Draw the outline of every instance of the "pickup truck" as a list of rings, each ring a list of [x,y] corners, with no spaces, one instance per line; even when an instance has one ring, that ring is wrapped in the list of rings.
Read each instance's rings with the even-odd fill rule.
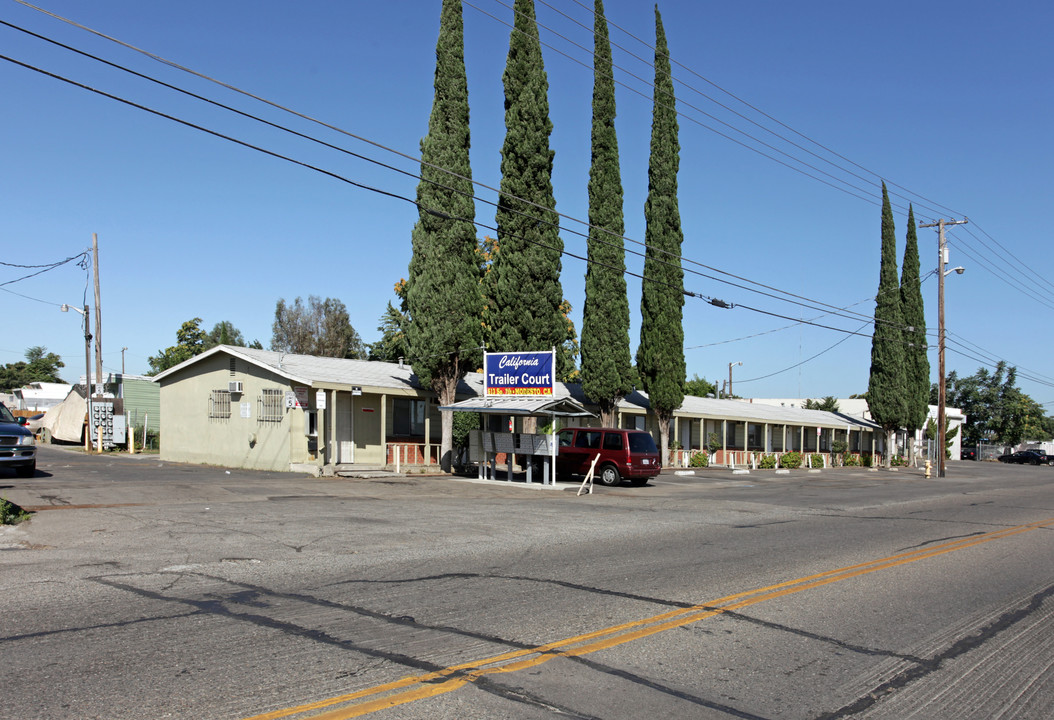
[[[999,456],[997,460],[1004,463],[1021,464],[1042,465],[1041,464],[1054,466],[1054,456],[1045,453],[1037,450],[1024,450]]]

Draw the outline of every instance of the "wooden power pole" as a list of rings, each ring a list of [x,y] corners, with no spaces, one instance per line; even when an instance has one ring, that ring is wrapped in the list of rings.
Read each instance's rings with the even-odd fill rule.
[[[92,239],[94,282],[95,306],[95,333],[96,383],[101,386],[104,381],[102,371],[102,360],[101,299],[97,234],[93,232]]]
[[[969,221],[965,218],[961,221],[939,219],[936,223],[919,225],[920,228],[937,227],[939,240],[938,288],[938,412],[937,424],[938,430],[937,455],[937,477],[943,478],[946,474],[946,398],[945,375],[945,319],[944,310],[945,306],[944,295],[945,265],[948,259],[945,231],[946,226],[965,224]]]

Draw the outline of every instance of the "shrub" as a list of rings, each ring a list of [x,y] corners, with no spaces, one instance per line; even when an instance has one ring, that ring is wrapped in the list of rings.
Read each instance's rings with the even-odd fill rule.
[[[855,467],[861,465],[861,459],[859,455],[853,454],[849,454],[844,457],[844,465],[848,467]]]
[[[848,443],[844,440],[834,440],[832,443],[832,452],[839,455],[843,454],[847,451],[848,447]]]
[[[775,455],[770,454],[766,454],[761,456],[758,464],[759,468],[764,469],[771,469],[775,468],[777,463]]]
[[[24,510],[19,506],[0,497],[0,525],[17,524],[29,518],[29,513]]]
[[[798,452],[790,452],[785,454],[780,458],[779,462],[780,468],[790,469],[799,468],[801,465],[801,454]]]
[[[870,454],[862,454],[860,457],[860,462],[861,466],[866,467],[873,467],[873,456]]]
[[[708,467],[709,463],[709,456],[705,451],[701,451],[692,454],[690,461],[690,467]]]
[[[903,456],[899,455],[893,455],[891,458],[891,467],[903,467],[907,465],[907,460]]]
[[[824,460],[822,455],[814,452],[811,456],[811,468],[824,468]]]

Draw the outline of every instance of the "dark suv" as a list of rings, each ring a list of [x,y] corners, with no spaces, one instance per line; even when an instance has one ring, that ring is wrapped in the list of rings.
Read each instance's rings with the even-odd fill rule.
[[[569,428],[558,431],[557,471],[559,475],[586,475],[594,458],[599,454],[595,470],[596,481],[605,486],[617,486],[623,478],[641,486],[661,472],[661,461],[653,438],[648,432],[613,428]]]
[[[25,418],[15,418],[5,405],[0,402],[0,467],[10,467],[14,469],[19,477],[32,477],[36,470],[36,451],[34,434],[25,426],[26,422]]]

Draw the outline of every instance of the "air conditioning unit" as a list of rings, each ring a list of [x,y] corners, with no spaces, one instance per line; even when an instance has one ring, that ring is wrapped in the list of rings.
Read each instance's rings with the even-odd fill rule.
[[[230,393],[243,393],[243,381],[229,381],[228,385],[228,389]]]

